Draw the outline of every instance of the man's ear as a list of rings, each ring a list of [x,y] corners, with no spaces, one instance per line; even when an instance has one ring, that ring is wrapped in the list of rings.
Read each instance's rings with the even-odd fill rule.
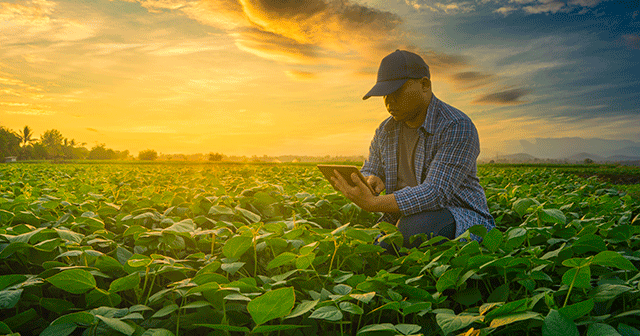
[[[431,82],[429,78],[427,77],[423,77],[422,79],[421,77],[421,82],[423,91],[428,92],[426,91],[431,91]]]

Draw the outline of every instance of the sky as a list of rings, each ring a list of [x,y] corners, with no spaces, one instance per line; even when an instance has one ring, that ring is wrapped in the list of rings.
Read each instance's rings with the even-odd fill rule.
[[[376,127],[389,116],[380,97],[362,100],[362,96],[374,85],[380,59],[399,48],[421,54],[430,68],[434,96],[467,113],[478,129],[483,157],[522,152],[524,146],[551,139],[596,139],[629,147],[640,147],[640,7],[637,1],[587,0],[201,0],[0,0],[0,125],[16,131],[29,126],[37,136],[52,128],[89,148],[101,144],[117,150],[130,150],[132,154],[149,148],[165,154],[218,152],[228,155],[366,155]],[[547,142],[561,146],[563,141]]]

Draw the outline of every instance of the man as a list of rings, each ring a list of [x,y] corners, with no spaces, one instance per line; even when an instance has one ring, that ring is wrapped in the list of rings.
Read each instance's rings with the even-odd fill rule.
[[[385,213],[379,220],[395,224],[404,237],[404,246],[410,247],[419,245],[419,239],[410,245],[410,237],[417,234],[438,235],[453,239],[475,225],[483,225],[489,230],[496,225],[489,212],[485,194],[476,175],[476,160],[479,153],[479,140],[475,126],[463,112],[439,100],[432,92],[429,68],[420,55],[402,50],[396,50],[381,61],[376,84],[362,99],[367,99],[372,96],[382,96],[386,107],[391,116],[380,124],[371,143],[369,157],[360,171],[377,194],[386,189],[385,195],[375,195],[353,174],[352,178],[356,185],[352,188],[341,175],[336,173],[333,179],[338,189],[347,197],[364,210]]]

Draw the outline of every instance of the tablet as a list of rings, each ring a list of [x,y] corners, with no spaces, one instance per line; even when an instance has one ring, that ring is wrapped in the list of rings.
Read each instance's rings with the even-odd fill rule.
[[[350,165],[339,165],[321,164],[316,165],[325,177],[332,185],[336,190],[335,186],[331,180],[334,175],[334,170],[338,171],[343,177],[351,186],[355,186],[355,183],[352,181],[351,176],[352,173],[356,173],[364,184],[365,184],[374,195],[375,193],[371,186],[367,182],[365,178],[361,173],[358,167]]]

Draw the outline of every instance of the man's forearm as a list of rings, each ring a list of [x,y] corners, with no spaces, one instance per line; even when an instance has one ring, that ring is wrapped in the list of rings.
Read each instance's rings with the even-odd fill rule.
[[[374,196],[373,202],[371,202],[370,209],[364,209],[373,212],[380,212],[395,213],[400,212],[399,207],[393,194],[386,195]]]

